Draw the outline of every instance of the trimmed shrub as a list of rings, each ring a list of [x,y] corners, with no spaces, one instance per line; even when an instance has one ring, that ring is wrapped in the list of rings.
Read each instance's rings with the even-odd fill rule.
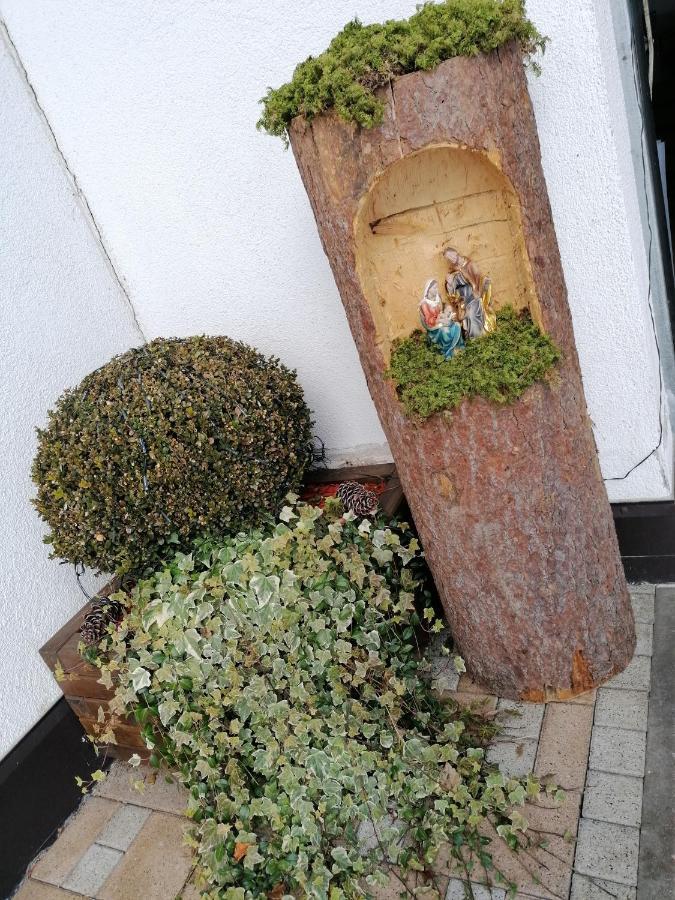
[[[102,571],[141,573],[204,534],[216,536],[250,527],[278,509],[285,494],[298,487],[311,455],[311,419],[294,372],[244,344],[222,337],[197,336],[184,339],[159,339],[123,354],[86,377],[77,389],[65,391],[50,415],[47,427],[38,431],[38,449],[31,473],[38,489],[34,504],[52,531],[45,540],[52,546],[53,556]]]

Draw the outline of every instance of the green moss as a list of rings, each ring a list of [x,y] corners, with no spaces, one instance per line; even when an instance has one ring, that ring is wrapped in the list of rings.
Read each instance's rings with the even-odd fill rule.
[[[333,107],[344,120],[355,122],[364,127],[371,127],[382,121],[384,107],[373,92],[395,76],[419,70],[430,70],[445,60],[458,56],[474,56],[492,51],[514,39],[527,57],[544,48],[546,40],[526,17],[523,0],[445,0],[440,3],[423,3],[409,20],[390,20],[382,24],[362,25],[357,19],[347,24],[318,58],[310,57],[295,68],[292,80],[278,89],[270,89],[263,100],[264,110],[257,126],[274,135],[284,136],[293,118],[300,114],[310,119]]]
[[[497,326],[495,331],[478,340],[472,341],[451,359],[446,361],[438,350],[429,347],[422,331],[395,343],[388,374],[396,383],[400,399],[408,413],[426,418],[441,411],[455,409],[466,397],[483,396],[498,404],[512,403],[533,383],[544,378],[546,374],[560,358],[560,352],[548,336],[542,333],[526,313],[518,314],[509,306],[497,312]]]

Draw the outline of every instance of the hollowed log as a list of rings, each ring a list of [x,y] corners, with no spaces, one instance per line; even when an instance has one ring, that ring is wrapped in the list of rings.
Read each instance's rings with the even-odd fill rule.
[[[586,407],[560,260],[541,164],[537,134],[520,53],[512,45],[485,57],[451,59],[432,71],[402,76],[381,92],[387,108],[380,127],[363,130],[330,114],[291,123],[291,143],[346,311],[367,381],[385,432],[453,634],[472,677],[502,696],[535,700],[572,697],[607,680],[631,660],[635,642],[633,619],[613,525]],[[393,340],[410,334],[418,324],[417,305],[426,279],[445,277],[441,249],[450,244],[492,279],[494,304],[526,308],[564,354],[552,381],[533,385],[516,403],[501,408],[481,398],[465,402],[451,414],[418,421],[406,415],[386,374]],[[592,292],[593,277],[589,271],[589,316],[601,301]]]

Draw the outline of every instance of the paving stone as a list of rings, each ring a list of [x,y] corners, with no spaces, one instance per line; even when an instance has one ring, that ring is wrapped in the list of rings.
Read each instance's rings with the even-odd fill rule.
[[[618,728],[641,731],[647,731],[648,703],[648,696],[646,692],[606,688],[601,688],[598,692],[598,698],[595,709],[595,726]]]
[[[63,883],[63,887],[76,893],[83,894],[88,897],[98,896],[98,891],[123,857],[123,852],[96,844],[92,844]]]
[[[626,825],[640,827],[642,802],[642,778],[592,771],[588,772],[583,803],[583,817]]]
[[[510,739],[505,735],[497,738],[489,748],[486,755],[486,761],[493,765],[497,765],[504,774],[510,777],[522,777],[533,771],[537,749],[537,741],[532,739],[522,739],[518,738]]]
[[[506,896],[506,891],[502,888],[472,883],[471,888],[473,896],[473,900],[505,900]],[[449,882],[447,891],[445,895],[445,900],[466,900],[467,896],[471,898],[471,894],[467,894],[464,881],[452,878]]]
[[[68,821],[56,841],[38,860],[31,870],[31,876],[45,882],[57,885],[63,882],[115,812],[119,809],[119,804],[106,799],[90,796],[85,799],[77,811]]]
[[[480,831],[493,839],[487,850],[491,854],[495,867],[510,881],[514,882],[518,887],[518,897],[532,897],[553,900],[568,896],[571,880],[574,855],[574,844],[556,835],[546,835],[547,847],[532,847],[525,853],[521,851],[515,853],[500,839],[496,835],[491,825],[482,825]]]
[[[647,582],[640,583],[630,584],[628,585],[630,596],[649,595],[653,597],[655,593],[655,585]]]
[[[403,835],[406,829],[406,823],[402,820],[395,819],[390,815],[386,815],[376,823],[370,819],[361,822],[357,831],[357,839],[359,848],[362,853],[366,853],[377,848],[384,838],[384,833],[393,828],[396,835]]]
[[[625,670],[614,677],[604,686],[611,689],[627,689],[643,691],[648,691],[650,688],[651,670],[651,660],[650,656],[645,656],[635,655]]]
[[[618,728],[611,728],[601,727],[596,724],[593,729],[589,762],[590,768],[611,773],[643,777],[645,767],[646,733]]]
[[[636,888],[599,879],[592,879],[574,872],[572,880],[572,886],[570,900],[636,900]]]
[[[463,693],[471,693],[484,695],[489,694],[489,691],[484,687],[474,681],[467,675],[463,674],[460,678],[458,688],[459,691]]]
[[[448,692],[453,692],[457,691],[460,676],[455,672],[449,671],[441,673],[433,677],[431,681],[432,691],[442,700]]]
[[[637,879],[639,844],[639,829],[632,827],[583,818],[580,820],[575,863],[575,870],[584,875],[632,886],[637,885]]]
[[[182,888],[176,899],[179,900],[200,900],[202,893],[200,889],[196,885],[192,879]]]
[[[107,824],[97,839],[98,843],[123,851],[127,850],[150,814],[150,810],[129,804],[124,804],[117,811]]]
[[[636,623],[636,632],[637,640],[636,644],[635,655],[651,656],[653,649],[653,624],[649,623]]]
[[[445,692],[457,690],[460,676],[456,671],[454,663],[454,655],[447,655],[442,652],[450,637],[449,631],[445,629],[433,637],[425,652],[424,673],[429,679],[435,692],[442,697]]]
[[[135,768],[118,760],[111,768],[106,779],[98,784],[95,792],[96,796],[104,797],[126,803],[138,805],[154,810],[183,815],[188,801],[188,794],[186,789],[177,782],[168,784],[164,775],[146,766]],[[136,781],[143,781],[143,790],[139,791],[133,786]]]
[[[72,894],[53,885],[30,879],[25,881],[20,888],[14,895],[12,900],[65,900],[74,898]]]
[[[447,888],[448,878],[435,876],[432,882],[424,873],[410,872],[406,873],[402,880],[400,871],[393,868],[390,872],[388,881],[385,885],[368,889],[372,900],[400,900],[402,895],[418,897],[422,900],[435,886],[435,892],[430,896],[439,897],[444,897]]]
[[[535,766],[535,771],[539,776],[552,775],[554,780],[564,789],[570,791],[583,790],[587,766],[594,710],[592,706],[575,704],[548,704],[542,726]]]
[[[577,831],[581,805],[581,792],[568,790],[562,803],[555,804],[551,797],[545,795],[530,803],[526,804],[522,811],[531,829],[544,833],[555,834],[561,836],[570,835],[574,837]]]
[[[572,698],[560,699],[552,699],[546,702],[547,704],[554,703],[559,703],[581,705],[593,705],[596,700],[596,689],[579,694]]]
[[[504,714],[499,716],[499,721],[505,734],[513,735],[518,737],[538,739],[546,704],[529,703],[500,699],[497,705],[498,710],[503,711]]]
[[[458,691],[447,691],[443,696],[454,700],[461,705],[467,707],[471,707],[475,712],[487,714],[492,713],[497,709],[497,698],[491,695]]]
[[[675,732],[673,717],[673,686],[675,682],[675,656],[673,652],[675,633],[675,584],[658,586],[656,593],[654,637],[653,674],[649,702],[648,728],[643,793],[643,814],[641,826],[639,873],[637,892],[639,900],[675,900],[675,818],[672,813],[675,788]]]
[[[164,900],[175,897],[182,889],[193,867],[191,852],[184,842],[184,834],[187,824],[182,818],[162,812],[153,812],[124,856],[122,861],[96,895],[102,900]]]
[[[650,594],[631,594],[631,601],[636,623],[653,623],[654,619],[654,592]]]

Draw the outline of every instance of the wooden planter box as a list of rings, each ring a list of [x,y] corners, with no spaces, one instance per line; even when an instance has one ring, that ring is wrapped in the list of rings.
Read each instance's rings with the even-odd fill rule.
[[[81,640],[79,629],[90,607],[88,602],[40,649],[40,655],[54,674],[58,665],[64,673],[57,680],[66,700],[81,723],[86,733],[93,736],[100,707],[106,712],[113,692],[99,683],[100,673],[98,669],[84,660],[78,651],[78,645]],[[143,758],[147,758],[149,753],[141,737],[139,726],[133,720],[123,719],[113,729],[117,743],[107,747],[108,754],[123,759],[127,759],[136,752]],[[116,590],[116,584],[112,582],[98,593],[105,596]]]
[[[98,669],[84,660],[78,652],[78,645],[81,640],[79,629],[90,607],[88,602],[40,649],[40,655],[54,674],[59,664],[64,674],[57,680],[66,700],[81,723],[86,733],[93,736],[100,707],[106,712],[113,692],[99,682],[100,673]],[[383,490],[379,497],[381,508],[388,517],[394,516],[402,504],[403,495],[394,464],[352,468],[317,470],[308,474],[305,487],[344,481],[382,482]],[[127,759],[136,752],[146,760],[150,755],[141,736],[139,725],[132,719],[122,719],[113,728],[117,743],[106,746],[108,755],[123,759]],[[116,590],[116,582],[112,582],[98,593],[105,596]]]

